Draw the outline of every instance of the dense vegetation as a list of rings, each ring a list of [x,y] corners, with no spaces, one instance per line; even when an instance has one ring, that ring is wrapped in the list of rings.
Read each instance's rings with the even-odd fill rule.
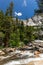
[[[1,10],[0,11],[0,47],[19,47],[25,45],[30,42],[31,42],[39,37],[38,34],[35,33],[34,35],[34,32],[39,30],[38,29],[37,27],[36,31],[35,28],[32,26],[25,26],[23,22],[23,21],[17,19],[19,18],[14,18],[13,13],[13,9],[14,5],[13,2],[11,2],[5,13]],[[16,20],[15,21],[15,19],[16,19]]]
[[[43,0],[37,0],[38,2],[39,7],[42,11],[43,9]]]
[[[37,11],[35,12],[42,13],[43,13],[43,0],[36,0],[38,4],[38,8],[39,7]]]

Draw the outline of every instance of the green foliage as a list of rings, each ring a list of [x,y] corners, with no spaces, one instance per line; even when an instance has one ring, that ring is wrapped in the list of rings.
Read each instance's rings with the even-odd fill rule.
[[[35,10],[35,14],[38,14],[42,13],[42,10],[38,9],[39,10]]]
[[[5,34],[2,32],[0,32],[0,37],[3,38],[4,38]]]
[[[0,49],[5,48],[2,46],[0,46]]]
[[[13,17],[13,13],[14,15],[13,11],[14,3],[12,1],[6,11],[5,15],[8,16],[8,15],[12,17]]]
[[[24,39],[24,43],[26,46],[29,42],[29,39],[25,38]]]
[[[43,12],[43,0],[37,0],[38,5],[40,10]]]
[[[15,40],[10,40],[9,43],[10,47],[15,47],[19,45],[18,42],[14,41]]]
[[[26,44],[27,46],[27,43],[34,41],[35,39],[39,37],[39,35],[38,34],[34,34],[34,32],[38,31],[39,33],[40,28],[37,27],[35,30],[33,26],[25,26],[23,21],[17,19],[19,18],[16,18],[16,20],[13,20],[12,16],[13,18],[13,3],[11,2],[8,9],[6,10],[5,15],[3,11],[0,11],[0,37],[3,39],[2,42],[3,45],[4,42],[4,47],[9,47],[7,46],[14,47],[22,47]],[[28,19],[27,22],[25,23],[28,23]],[[2,47],[3,47],[3,46],[2,46]]]
[[[33,36],[34,31],[34,27],[33,26],[29,26],[29,28],[27,25],[26,30],[27,28],[26,33],[26,37],[28,40],[28,42],[30,42],[34,40],[34,34]]]
[[[11,33],[10,38],[10,42],[9,42],[11,46],[15,47],[13,46],[19,46],[20,39],[19,34],[19,30],[17,30],[16,33]]]

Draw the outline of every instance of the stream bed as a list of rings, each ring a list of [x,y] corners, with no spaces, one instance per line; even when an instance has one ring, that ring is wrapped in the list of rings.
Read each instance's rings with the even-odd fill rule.
[[[16,54],[18,58],[14,59],[14,55],[12,59],[11,58],[7,60],[5,60],[4,61],[0,63],[0,65],[33,65],[28,63],[36,62],[37,61],[38,62],[38,61],[43,61],[43,53],[39,54],[39,57],[35,57],[34,53],[31,53],[30,51],[25,51],[21,53],[21,51],[16,51],[15,53],[16,53]],[[43,62],[42,62],[42,64],[39,65],[43,65]],[[12,54],[14,54],[13,52]],[[36,65],[35,63],[34,65]],[[21,54],[20,53],[21,53]]]
[[[25,59],[17,60],[13,60],[3,65],[26,65],[31,62],[36,61],[38,61],[43,60],[43,58],[28,58],[30,59]]]

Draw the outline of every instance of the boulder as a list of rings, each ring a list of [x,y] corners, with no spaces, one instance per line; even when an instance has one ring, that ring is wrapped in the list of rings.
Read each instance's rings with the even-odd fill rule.
[[[40,54],[40,52],[39,51],[35,51],[34,54],[35,55]]]
[[[39,57],[40,52],[39,51],[35,51],[34,53],[35,57]]]
[[[4,53],[1,49],[0,51],[0,56],[5,55],[5,51]]]

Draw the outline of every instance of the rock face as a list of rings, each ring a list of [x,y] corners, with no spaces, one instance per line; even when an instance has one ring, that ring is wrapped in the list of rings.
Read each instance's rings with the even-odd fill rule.
[[[31,26],[35,26],[42,25],[42,23],[43,17],[40,15],[34,15],[32,18],[28,19],[28,23],[27,20],[23,20],[25,27],[26,25]],[[26,24],[26,22],[27,22],[27,23]]]
[[[0,51],[0,56],[5,55],[5,51],[4,53],[1,49]]]

